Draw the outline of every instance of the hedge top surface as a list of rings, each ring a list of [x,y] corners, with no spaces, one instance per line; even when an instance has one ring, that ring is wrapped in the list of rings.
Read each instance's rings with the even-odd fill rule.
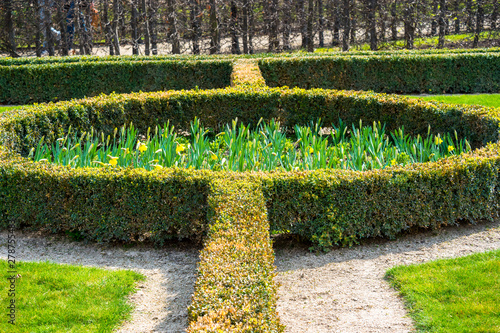
[[[0,58],[0,66],[35,65],[35,64],[56,63],[88,62],[103,61],[160,61],[171,60],[180,61],[191,60],[195,61],[204,60],[215,60],[219,59],[224,60],[250,59],[269,58],[305,57],[328,56],[342,56],[349,57],[355,55],[389,55],[393,54],[397,55],[412,54],[418,55],[433,54],[447,54],[470,53],[496,53],[500,52],[500,47],[492,48],[460,49],[441,49],[409,50],[405,49],[393,51],[354,51],[344,52],[340,51],[332,52],[294,52],[277,54],[275,53],[262,53],[247,55],[234,55],[230,54],[208,55],[168,55],[146,56],[87,56],[65,57],[46,57],[42,58],[34,57],[24,57],[18,58],[4,57]]]

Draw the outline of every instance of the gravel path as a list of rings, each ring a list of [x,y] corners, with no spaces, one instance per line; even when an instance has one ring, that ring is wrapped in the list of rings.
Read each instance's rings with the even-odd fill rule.
[[[276,264],[278,272],[276,281],[280,283],[278,309],[281,318],[289,333],[302,332],[327,333],[338,332],[348,333],[353,332],[411,332],[414,324],[406,315],[402,300],[383,278],[385,270],[396,265],[424,262],[441,258],[456,257],[500,248],[500,221],[483,223],[473,226],[448,227],[437,231],[408,235],[394,241],[380,240],[368,240],[362,245],[347,249],[335,249],[329,253],[317,255],[300,246],[282,243],[276,246]],[[113,269],[132,269],[146,275],[146,280],[139,284],[138,292],[129,298],[136,307],[131,320],[123,325],[116,333],[135,332],[183,332],[187,324],[187,309],[193,290],[199,249],[171,247],[158,250],[147,246],[136,246],[128,249],[122,246],[108,246],[72,242],[62,237],[17,231],[16,258],[21,261],[50,261],[65,264],[75,264]],[[6,259],[6,232],[0,232],[0,258]]]
[[[442,258],[456,257],[500,248],[500,221],[483,223],[476,225],[464,225],[457,227],[447,227],[440,230],[408,235],[394,241],[373,240],[349,249],[336,249],[326,254],[315,255],[304,248],[277,246],[275,262],[278,270],[277,280],[281,285],[279,292],[278,310],[283,323],[287,326],[287,333],[304,332],[337,332],[350,333],[388,332],[395,333],[413,331],[413,323],[406,315],[402,300],[383,278],[386,270],[396,265],[419,263]]]
[[[149,332],[183,332],[187,326],[187,309],[193,292],[199,249],[189,248],[185,249],[173,248],[164,248],[160,250],[145,246],[136,246],[128,249],[122,246],[107,246],[69,241],[63,237],[42,235],[16,231],[16,259],[20,261],[48,261],[64,264],[91,266],[109,269],[130,269],[141,273],[146,276],[146,280],[138,284],[138,291],[129,298],[135,306],[131,320],[120,327],[117,333],[134,332],[144,333]],[[8,232],[0,232],[0,259],[6,259],[7,255],[6,241]]]

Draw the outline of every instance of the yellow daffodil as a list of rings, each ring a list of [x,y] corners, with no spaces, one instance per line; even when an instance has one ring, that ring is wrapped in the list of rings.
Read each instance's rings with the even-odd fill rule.
[[[117,162],[118,158],[112,158],[109,160],[109,164],[112,166],[116,166],[117,164]]]
[[[141,153],[144,153],[147,149],[147,148],[146,144],[142,143],[140,143],[138,149]]]
[[[125,155],[129,154],[130,152],[129,148],[121,148],[121,150],[123,150]]]
[[[436,136],[435,139],[435,143],[436,145],[440,145],[443,141],[440,137]]]
[[[397,163],[396,159],[392,159],[391,162],[391,166],[395,166]]]
[[[310,154],[314,153],[314,149],[311,147],[309,147],[309,152]]]
[[[176,148],[176,153],[178,154],[184,151],[186,148],[184,144],[178,144]]]
[[[216,160],[218,159],[218,156],[212,152],[210,152],[211,158],[211,159],[215,161]]]
[[[454,149],[454,147],[450,145],[448,147],[448,152],[452,152]]]
[[[154,164],[154,169],[157,170],[159,170],[163,168],[161,165],[156,164],[155,166]]]

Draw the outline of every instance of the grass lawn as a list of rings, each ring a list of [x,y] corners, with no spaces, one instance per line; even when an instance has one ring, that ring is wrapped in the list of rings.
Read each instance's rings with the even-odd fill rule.
[[[2,113],[2,112],[14,109],[19,108],[19,106],[4,106],[0,105],[0,113]]]
[[[403,296],[412,317],[415,321],[418,332],[486,332],[491,333],[500,331],[500,250],[483,253],[455,259],[441,260],[418,265],[400,266],[391,269],[385,274],[391,283]]]
[[[433,96],[417,97],[424,100],[432,100],[439,101],[447,103],[456,104],[465,104],[474,105],[472,104],[494,107],[500,107],[500,94],[482,94],[468,95],[465,94],[461,95],[437,95]],[[416,97],[415,95],[410,97]]]
[[[3,315],[0,324],[0,332],[111,332],[130,314],[132,307],[126,303],[126,296],[135,291],[134,282],[145,279],[141,274],[131,271],[111,271],[102,269],[58,264],[46,262],[42,263],[22,262],[16,263],[16,271],[22,276],[16,280],[15,291],[16,320],[14,325],[8,323],[8,307],[12,299],[9,295],[8,266],[6,260],[0,260],[3,285],[0,295],[0,303],[3,310]]]

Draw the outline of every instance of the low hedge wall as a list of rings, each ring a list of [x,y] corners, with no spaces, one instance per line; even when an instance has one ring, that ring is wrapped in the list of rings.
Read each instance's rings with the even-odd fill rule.
[[[266,198],[271,230],[281,232],[287,231],[299,235],[312,242],[314,248],[327,250],[336,245],[350,246],[363,238],[379,236],[393,238],[403,230],[413,227],[429,228],[433,229],[463,221],[491,220],[499,216],[500,208],[500,144],[493,144],[467,155],[451,157],[432,163],[415,164],[411,166],[363,172],[355,172],[344,170],[321,170],[309,172],[282,173],[273,175],[264,181],[263,190]]]
[[[200,255],[200,262],[198,268],[198,277],[192,302],[188,310],[190,323],[187,332],[283,332],[284,328],[279,321],[276,310],[276,285],[273,281],[274,273],[274,255],[269,233],[269,224],[267,220],[265,199],[262,193],[259,174],[231,173],[218,173],[219,177],[215,178],[211,184],[211,191],[208,201],[209,205],[208,216],[210,228]]]
[[[102,93],[108,94],[113,92],[122,93],[145,91],[153,91],[191,89],[198,87],[202,89],[222,88],[230,85],[230,77],[232,70],[232,62],[227,60],[193,61],[101,61],[15,66],[0,66],[0,103],[17,104],[23,104],[71,99],[98,95]]]
[[[0,120],[4,129],[0,134],[7,137],[3,141],[7,142],[22,154],[27,154],[30,148],[35,146],[43,135],[46,140],[55,140],[71,125],[74,130],[85,131],[92,125],[96,130],[110,133],[121,124],[133,122],[135,127],[143,131],[153,125],[161,125],[167,121],[179,128],[187,129],[191,120],[197,116],[206,127],[217,129],[236,118],[243,122],[256,124],[261,117],[265,119],[278,118],[284,125],[291,129],[296,124],[304,125],[321,118],[325,125],[337,123],[340,117],[344,122],[358,125],[360,119],[369,124],[376,120],[386,124],[386,130],[393,130],[403,126],[406,133],[416,135],[426,135],[430,124],[432,133],[441,133],[457,131],[458,137],[466,137],[474,148],[497,140],[500,120],[497,109],[484,107],[461,105],[449,105],[437,102],[427,102],[416,99],[367,92],[341,91],[314,89],[310,90],[278,88],[250,88],[246,89],[232,88],[198,91],[176,91],[111,95],[30,107],[0,114]]]
[[[97,130],[111,133],[115,127],[132,121],[139,130],[145,131],[150,126],[172,120],[177,127],[187,129],[191,119],[197,115],[205,126],[215,128],[236,118],[244,122],[257,123],[260,118],[279,118],[289,127],[322,117],[326,125],[340,119],[357,124],[360,118],[367,122],[379,120],[387,123],[387,130],[404,125],[408,134],[427,134],[429,124],[434,133],[456,130],[460,137],[467,137],[473,146],[478,147],[489,141],[497,142],[500,120],[497,109],[432,103],[391,95],[347,91],[253,88],[245,89],[231,88],[203,91],[175,91],[104,96],[37,106],[3,113],[0,117],[0,142],[4,148],[1,165],[0,214],[5,217],[3,226],[10,222],[63,231],[79,230],[91,239],[108,240],[127,240],[151,232],[156,243],[172,237],[200,237],[206,230],[206,200],[213,173],[206,171],[175,170],[152,172],[124,169],[75,169],[32,162],[19,156],[25,156],[42,136],[52,143],[71,126],[73,131],[84,132],[92,126]],[[464,195],[450,177],[464,181],[460,186],[471,186],[464,177],[472,177],[471,181],[483,180],[468,167],[468,158],[479,164],[477,156],[482,150],[467,157],[444,160],[436,163],[418,164],[399,170],[389,169],[363,173],[334,170],[280,174],[264,183],[270,218],[275,230],[293,230],[314,241],[324,233],[323,226],[314,231],[309,226],[341,224],[353,217],[359,224],[366,216],[378,216],[378,226],[370,232],[352,226],[352,231],[342,233],[360,238],[386,230],[381,233],[390,237],[406,225],[427,225],[410,219],[417,214],[430,214],[430,210],[412,208],[419,197],[412,189],[436,197],[435,202],[445,202],[439,191],[449,191]],[[398,206],[398,213],[381,210],[373,213],[365,207],[387,207],[396,202],[396,192],[408,206]],[[326,210],[353,209],[338,216]],[[380,227],[380,223],[399,225],[392,234],[389,227]],[[111,207],[105,216],[100,213],[105,206]],[[346,190],[345,200],[336,196]],[[162,211],[156,218],[154,213],[159,206]],[[452,208],[462,219],[467,216]],[[447,222],[451,223],[455,215],[449,215]],[[278,222],[280,216],[285,216],[282,223]],[[339,202],[336,207],[328,202]],[[393,182],[402,182],[401,188]]]
[[[249,55],[230,55],[226,54],[212,55],[172,55],[138,56],[131,55],[115,56],[86,56],[54,57],[21,57],[17,58],[5,57],[0,57],[0,66],[34,65],[38,64],[59,63],[88,62],[101,61],[99,62],[118,61],[159,61],[178,60],[185,61],[190,60],[194,61],[205,60],[215,60],[220,59],[224,60],[247,59],[274,58],[278,57],[282,58],[295,57],[299,55],[304,57],[327,56],[344,56],[349,57],[353,55],[367,55],[392,55],[396,54],[400,55],[409,54],[413,54],[417,55],[424,54],[446,54],[469,53],[496,53],[500,52],[500,47],[494,47],[492,48],[458,49],[433,49],[413,50],[401,49],[403,50],[372,51],[364,50],[360,51],[352,50],[348,52],[337,51],[327,52],[300,52],[282,53],[278,55],[275,53],[261,53]]]
[[[315,88],[365,90],[389,93],[430,93],[434,94],[445,93],[485,93],[500,92],[500,53],[464,53],[463,54],[407,55],[377,56],[354,56],[350,57],[334,56],[324,57],[268,58],[259,60],[259,66],[268,86],[274,87],[279,86],[299,87],[307,89]]]

